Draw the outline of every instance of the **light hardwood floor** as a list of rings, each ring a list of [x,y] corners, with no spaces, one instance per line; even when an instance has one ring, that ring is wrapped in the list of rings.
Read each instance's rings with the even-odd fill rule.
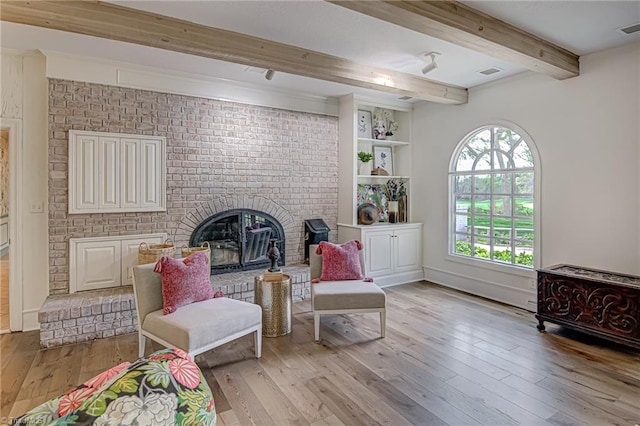
[[[8,332],[10,326],[9,321],[9,255],[6,255],[0,258],[0,332],[6,331]]]
[[[538,333],[532,313],[509,307],[423,282],[388,288],[388,319],[387,338],[379,339],[378,314],[322,317],[321,343],[313,343],[313,319],[308,301],[294,305],[293,332],[287,336],[263,340],[263,356],[259,361],[252,357],[252,339],[248,336],[195,358],[214,390],[219,425],[349,424],[490,425],[640,425],[640,352],[613,345],[549,325],[547,333]],[[136,358],[137,334],[44,350],[38,348],[37,332],[0,335],[2,383],[2,416],[15,416],[118,363]]]

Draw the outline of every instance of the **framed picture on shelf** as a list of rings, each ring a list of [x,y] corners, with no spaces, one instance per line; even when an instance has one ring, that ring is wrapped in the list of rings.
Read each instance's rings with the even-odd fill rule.
[[[366,138],[370,139],[373,138],[372,125],[372,115],[370,111],[362,110],[357,110],[357,122],[358,138]]]
[[[394,175],[393,170],[392,148],[384,146],[373,146],[373,168],[381,168],[388,172],[389,175]]]

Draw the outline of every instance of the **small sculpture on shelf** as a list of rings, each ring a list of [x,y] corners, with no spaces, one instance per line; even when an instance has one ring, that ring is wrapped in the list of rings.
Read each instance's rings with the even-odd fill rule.
[[[280,257],[280,253],[278,248],[276,245],[277,240],[271,238],[269,248],[267,254],[268,257],[271,261],[271,267],[267,270],[270,272],[280,272],[280,268],[278,266],[278,261]]]

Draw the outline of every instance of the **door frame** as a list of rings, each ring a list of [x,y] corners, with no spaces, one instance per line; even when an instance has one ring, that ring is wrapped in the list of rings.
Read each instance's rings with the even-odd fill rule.
[[[21,331],[23,326],[23,312],[22,253],[22,215],[23,211],[21,198],[19,194],[22,190],[22,120],[0,117],[0,128],[9,131],[9,235],[10,242],[9,281],[10,331]]]

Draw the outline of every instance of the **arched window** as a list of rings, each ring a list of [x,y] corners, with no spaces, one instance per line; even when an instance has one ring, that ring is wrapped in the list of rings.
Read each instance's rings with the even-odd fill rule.
[[[450,219],[450,254],[533,269],[536,254],[534,250],[537,231],[534,218],[535,196],[535,157],[531,142],[512,129],[497,125],[489,125],[474,131],[461,141],[453,156],[450,171],[451,194]]]

